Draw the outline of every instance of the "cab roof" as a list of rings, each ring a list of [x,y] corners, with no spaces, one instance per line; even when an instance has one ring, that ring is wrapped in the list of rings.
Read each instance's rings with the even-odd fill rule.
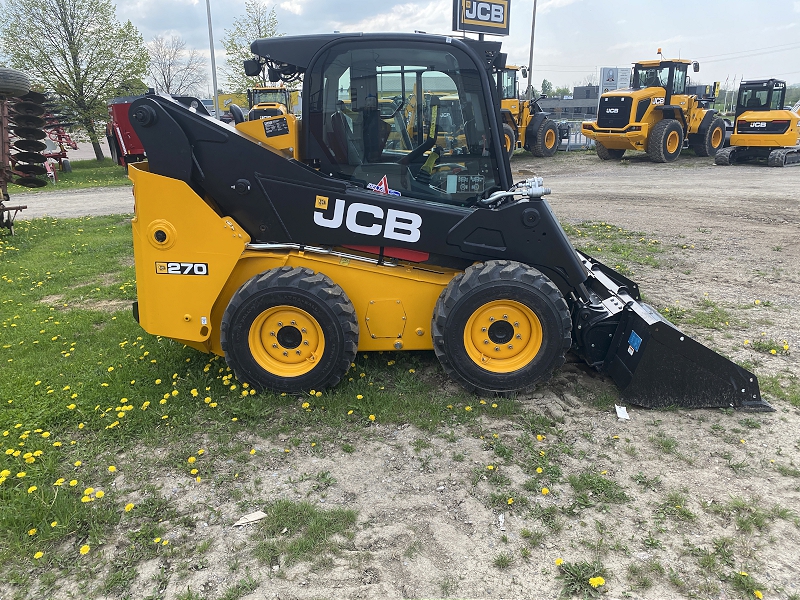
[[[670,64],[684,64],[688,65],[692,64],[692,61],[685,59],[665,59],[663,60],[656,60],[638,61],[634,63],[636,66],[651,67],[657,67],[663,64],[666,66]]]

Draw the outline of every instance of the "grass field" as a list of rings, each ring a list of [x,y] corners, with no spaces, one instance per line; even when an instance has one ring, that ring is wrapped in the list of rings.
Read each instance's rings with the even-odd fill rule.
[[[94,159],[75,161],[71,161],[72,172],[68,173],[58,170],[58,179],[56,183],[44,176],[39,176],[40,179],[47,179],[47,186],[40,188],[28,188],[12,184],[8,185],[9,195],[16,195],[41,191],[50,191],[115,186],[126,186],[131,185],[124,168],[116,164],[109,158],[99,161]]]
[[[604,431],[563,431],[557,419],[538,414],[516,398],[481,399],[444,384],[433,353],[360,353],[344,381],[333,390],[306,394],[260,394],[235,379],[223,360],[143,332],[129,310],[136,295],[129,220],[113,216],[71,220],[43,219],[17,223],[15,236],[0,236],[0,404],[0,579],[12,598],[49,597],[67,584],[72,597],[137,597],[130,591],[144,565],[157,560],[163,569],[152,574],[150,598],[162,598],[169,581],[185,582],[178,598],[211,598],[185,584],[194,572],[207,568],[214,540],[200,537],[197,517],[165,490],[180,489],[180,496],[207,494],[207,512],[221,521],[217,507],[230,502],[241,515],[257,508],[268,513],[247,543],[231,551],[230,572],[235,581],[213,597],[234,600],[258,588],[260,579],[238,563],[250,558],[266,569],[306,562],[323,574],[359,531],[373,525],[354,509],[323,504],[337,477],[325,468],[295,473],[287,483],[305,490],[305,498],[263,498],[263,470],[285,464],[300,454],[312,461],[351,456],[357,467],[360,451],[371,445],[396,446],[395,433],[409,426],[415,437],[403,451],[423,478],[436,480],[441,444],[452,445],[446,459],[465,473],[464,481],[488,514],[512,510],[527,523],[514,550],[505,533],[500,537],[501,551],[485,557],[483,568],[503,571],[528,562],[534,553],[595,518],[596,541],[590,527],[570,547],[591,549],[592,560],[557,558],[554,569],[539,568],[569,595],[599,597],[607,579],[627,580],[629,590],[647,589],[659,580],[688,595],[688,583],[667,561],[629,562],[627,575],[606,565],[610,552],[628,558],[639,543],[607,531],[599,519],[647,494],[660,495],[656,502],[633,506],[647,550],[669,545],[668,527],[692,526],[698,513],[729,522],[736,518],[738,530],[767,530],[775,521],[798,522],[796,513],[777,504],[763,509],[747,498],[706,505],[684,491],[667,488],[658,473],[639,473],[624,483],[601,466],[615,457],[646,452],[691,466],[684,441],[660,429],[662,413],[654,412],[644,444]],[[748,599],[764,588],[755,571],[745,576],[759,561],[724,536],[715,547],[693,547],[691,561],[710,582],[709,592],[724,589]],[[588,223],[577,227],[588,249],[609,244],[608,263],[631,267],[656,260],[658,244],[615,227]],[[717,415],[710,431],[721,440],[732,473],[748,472],[748,458],[738,457],[744,434],[731,410]],[[593,391],[575,387],[593,419],[611,411],[618,395],[607,386],[597,383]],[[710,304],[680,316],[714,328],[726,317]],[[490,459],[476,465],[456,443],[475,443]],[[794,481],[800,474],[791,462],[764,467]],[[446,578],[439,583],[442,595],[452,595],[457,581]],[[423,549],[412,544],[405,551],[409,560]],[[746,420],[748,430],[761,428],[761,419]],[[540,500],[554,497],[560,502],[543,507]]]

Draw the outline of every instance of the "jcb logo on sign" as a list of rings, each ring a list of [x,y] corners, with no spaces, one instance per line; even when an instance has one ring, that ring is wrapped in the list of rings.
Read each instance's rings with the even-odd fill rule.
[[[510,0],[454,0],[454,30],[482,33],[488,33],[496,35],[509,35]]]
[[[156,262],[156,274],[188,275],[208,275],[208,263],[180,262]]]

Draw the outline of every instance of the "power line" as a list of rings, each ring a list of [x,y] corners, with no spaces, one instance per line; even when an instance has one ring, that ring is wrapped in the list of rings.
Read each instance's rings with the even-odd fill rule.
[[[769,50],[779,48],[783,48],[788,46],[792,47],[796,47],[800,46],[797,42],[792,42],[794,43],[783,44],[775,46],[760,48],[753,49],[745,51],[738,51],[734,52],[715,55],[712,55],[697,57],[697,61],[698,60],[712,59],[722,57],[731,56],[735,54],[748,54],[752,52],[759,52],[765,50]]]

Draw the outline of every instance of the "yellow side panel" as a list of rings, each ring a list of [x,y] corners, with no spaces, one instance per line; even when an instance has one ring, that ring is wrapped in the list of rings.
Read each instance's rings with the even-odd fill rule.
[[[231,297],[248,279],[265,271],[285,265],[296,267],[306,267],[316,272],[322,272],[342,287],[354,306],[359,324],[359,351],[396,350],[431,350],[432,346],[430,327],[435,303],[445,287],[459,271],[404,263],[394,267],[374,265],[369,263],[323,254],[292,252],[266,252],[246,251],[236,266],[214,307],[211,316],[212,327],[218,332],[222,317]],[[211,351],[222,355],[218,334],[211,337]],[[385,319],[380,325],[375,319]],[[376,306],[379,310],[372,314]]]
[[[243,122],[236,125],[237,130],[253,138],[258,142],[266,145],[279,151],[288,157],[299,159],[299,123],[296,116],[292,114],[283,115]]]
[[[140,325],[149,333],[180,340],[198,349],[209,349],[209,340],[218,338],[217,324],[212,324],[212,308],[250,238],[232,219],[220,217],[183,181],[148,173],[146,163],[129,164],[129,176],[134,183],[135,215],[132,221]]]

